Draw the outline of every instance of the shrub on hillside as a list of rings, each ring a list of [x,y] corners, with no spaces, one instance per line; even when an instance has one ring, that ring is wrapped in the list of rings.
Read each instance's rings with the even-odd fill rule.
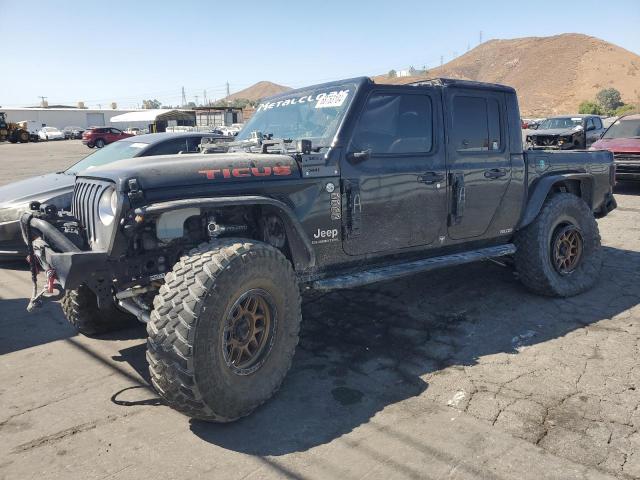
[[[603,113],[600,106],[594,102],[590,101],[583,101],[579,107],[578,113],[583,114],[591,114],[600,115]]]

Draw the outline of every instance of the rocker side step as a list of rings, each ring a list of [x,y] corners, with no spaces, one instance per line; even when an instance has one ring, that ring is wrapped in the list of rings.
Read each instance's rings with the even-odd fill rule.
[[[511,255],[516,252],[515,244],[505,244],[500,246],[484,248],[466,252],[436,257],[387,266],[374,268],[370,270],[313,281],[313,287],[318,290],[328,290],[358,287],[372,283],[400,278],[406,276],[450,266],[459,265],[487,259]]]

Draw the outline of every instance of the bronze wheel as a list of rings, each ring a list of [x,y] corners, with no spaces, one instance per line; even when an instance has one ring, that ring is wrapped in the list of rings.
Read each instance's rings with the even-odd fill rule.
[[[557,272],[564,276],[570,274],[579,266],[583,252],[583,240],[581,232],[579,228],[572,224],[565,224],[557,228],[552,241],[552,263]]]
[[[266,291],[259,289],[252,289],[240,296],[229,310],[223,333],[222,350],[226,365],[235,373],[239,375],[247,375],[256,371],[264,362],[270,351],[274,341],[276,322],[276,314],[273,300]]]

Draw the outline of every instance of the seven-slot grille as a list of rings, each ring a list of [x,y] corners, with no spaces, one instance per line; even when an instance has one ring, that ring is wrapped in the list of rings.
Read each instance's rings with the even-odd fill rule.
[[[98,203],[101,195],[111,184],[105,181],[81,179],[83,180],[76,180],[72,202],[72,213],[76,218],[80,220],[87,233],[87,238],[90,244],[96,243],[97,237],[97,229],[100,225],[98,215]]]

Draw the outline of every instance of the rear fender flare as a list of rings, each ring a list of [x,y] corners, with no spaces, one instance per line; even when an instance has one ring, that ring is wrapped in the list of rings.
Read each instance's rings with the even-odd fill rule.
[[[267,206],[276,211],[283,220],[293,259],[295,270],[300,271],[315,266],[316,262],[315,253],[310,240],[306,234],[302,225],[290,207],[282,201],[264,196],[251,195],[247,196],[202,198],[179,200],[156,203],[135,210],[136,214],[143,215],[158,214],[169,211],[194,207],[207,208],[241,206]]]
[[[528,197],[528,201],[520,220],[518,224],[517,230],[524,228],[534,220],[540,211],[553,186],[568,181],[580,181],[581,190],[581,197],[587,204],[589,208],[593,208],[591,196],[593,185],[593,176],[588,173],[574,173],[570,174],[563,174],[547,176],[542,178],[532,186],[532,190]]]

